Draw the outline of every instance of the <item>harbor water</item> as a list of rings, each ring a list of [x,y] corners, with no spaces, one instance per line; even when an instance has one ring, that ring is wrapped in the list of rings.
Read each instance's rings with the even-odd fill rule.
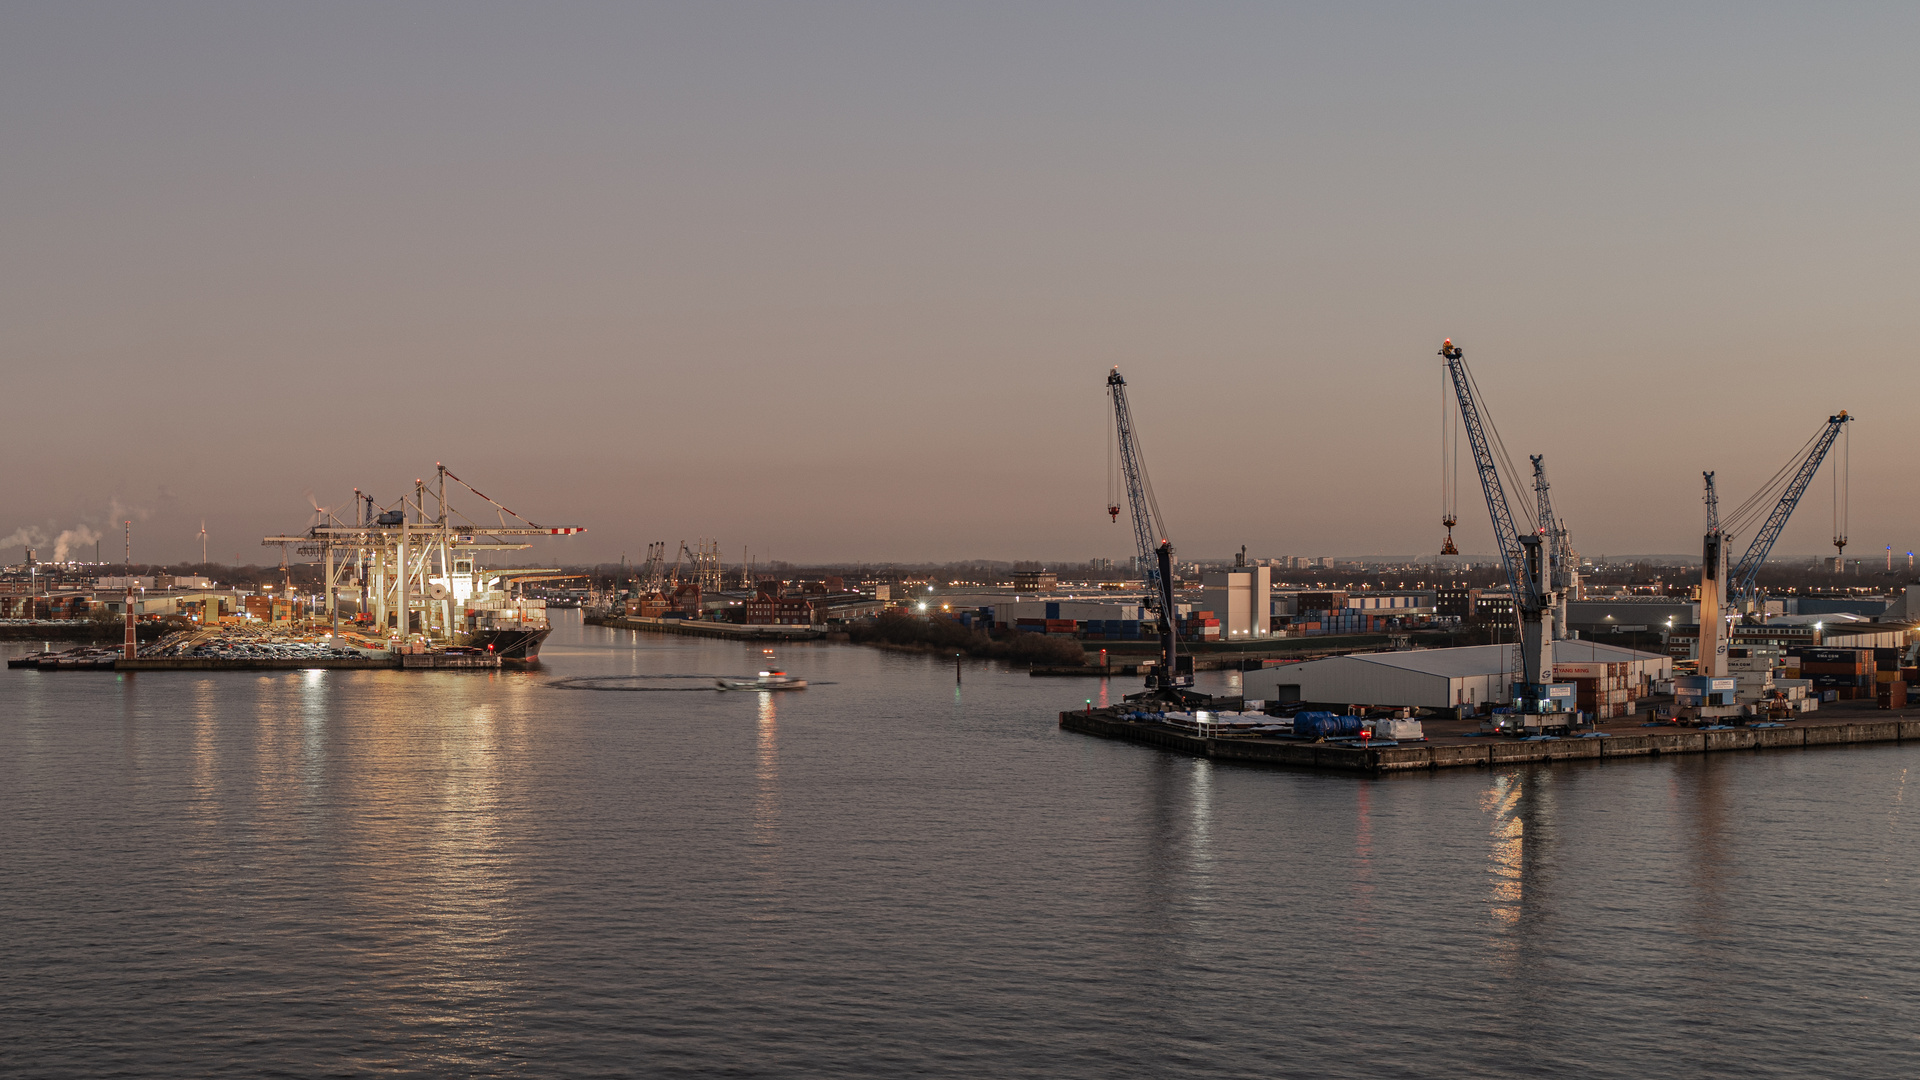
[[[0,693],[0,1055],[9,1074],[39,1077],[282,1075],[894,1077],[1910,1077],[1920,1074],[1920,748],[1895,745],[1361,778],[1219,764],[1059,730],[1058,709],[1134,687],[832,643],[783,646],[780,665],[811,682],[804,692],[715,693],[712,678],[761,668],[759,646],[591,628],[558,611],[538,671],[4,672]]]

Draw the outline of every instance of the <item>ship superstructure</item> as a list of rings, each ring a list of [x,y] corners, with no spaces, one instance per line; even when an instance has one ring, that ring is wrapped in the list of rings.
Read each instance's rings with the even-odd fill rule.
[[[532,660],[551,629],[543,600],[520,595],[522,580],[555,575],[558,571],[488,568],[487,563],[503,553],[527,549],[533,536],[570,535],[586,531],[576,526],[555,527],[537,524],[489,497],[436,463],[437,479],[431,490],[425,480],[416,480],[411,493],[385,508],[357,488],[350,520],[316,507],[316,523],[302,536],[266,536],[262,544],[291,546],[298,554],[321,559],[324,567],[326,619],[337,635],[348,607],[347,621],[373,638],[385,638],[395,651],[456,645],[484,648],[508,660]],[[450,504],[449,480],[488,506],[498,522],[476,522]]]

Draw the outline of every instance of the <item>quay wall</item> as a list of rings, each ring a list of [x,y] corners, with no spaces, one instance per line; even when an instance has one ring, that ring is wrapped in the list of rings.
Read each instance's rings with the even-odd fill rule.
[[[402,666],[400,656],[389,658],[360,657],[280,658],[164,657],[120,659],[114,663],[114,671],[223,670],[271,670],[328,669],[397,669]]]
[[[1895,719],[1807,724],[1803,726],[1715,731],[1677,731],[1531,742],[1492,736],[1470,743],[1410,744],[1369,749],[1295,741],[1238,737],[1206,738],[1155,723],[1120,720],[1097,712],[1071,711],[1058,714],[1061,728],[1078,733],[1146,744],[1218,760],[1285,765],[1370,774],[1459,767],[1492,767],[1521,763],[1658,757],[1662,755],[1835,746],[1920,740],[1920,719]]]
[[[342,670],[498,670],[504,665],[498,656],[442,656],[430,654],[404,654],[383,656],[297,658],[156,657],[115,660],[113,671],[224,671],[321,669]]]

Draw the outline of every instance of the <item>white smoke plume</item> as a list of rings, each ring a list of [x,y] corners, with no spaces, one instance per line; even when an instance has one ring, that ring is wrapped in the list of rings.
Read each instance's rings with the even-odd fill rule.
[[[64,562],[71,556],[85,558],[94,553],[85,549],[100,543],[110,533],[117,533],[124,521],[142,522],[154,516],[152,507],[126,502],[116,497],[109,500],[107,521],[96,527],[91,513],[81,523],[61,530],[53,520],[41,525],[23,525],[0,539],[0,550],[15,547],[35,549],[41,561]],[[160,496],[162,503],[171,498],[163,491]]]
[[[20,527],[10,534],[0,538],[0,549],[18,546],[24,548],[37,548],[45,545],[48,535],[38,527],[29,525]]]
[[[152,513],[149,509],[133,504],[125,503],[116,496],[109,500],[109,515],[114,521],[127,520],[144,521]]]
[[[54,540],[53,562],[65,562],[70,551],[76,546],[84,547],[99,542],[103,535],[82,523],[60,533]]]

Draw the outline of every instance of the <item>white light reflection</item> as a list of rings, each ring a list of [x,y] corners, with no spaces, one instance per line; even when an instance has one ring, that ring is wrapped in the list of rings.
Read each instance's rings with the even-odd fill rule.
[[[760,691],[758,697],[755,736],[755,790],[750,827],[750,873],[757,885],[754,903],[747,917],[750,922],[777,922],[785,919],[782,910],[784,887],[779,868],[780,772],[777,713],[774,692]]]
[[[759,694],[756,733],[756,793],[754,806],[753,833],[755,844],[772,849],[777,845],[779,817],[779,777],[778,730],[775,694],[762,690]]]
[[[1491,889],[1491,911],[1495,920],[1506,927],[1519,922],[1523,898],[1522,863],[1524,851],[1524,824],[1516,810],[1522,793],[1522,784],[1517,773],[1498,776],[1482,799],[1482,809],[1493,815],[1489,830],[1492,841],[1488,870]]]
[[[1213,761],[1197,757],[1192,763],[1189,817],[1188,872],[1192,886],[1189,902],[1196,917],[1204,923],[1213,905],[1213,874],[1216,860],[1212,845],[1212,829],[1214,822]]]
[[[320,669],[307,669],[302,672],[298,693],[301,715],[300,750],[298,777],[303,800],[309,808],[321,807],[325,772],[325,737],[329,696],[326,672]],[[311,813],[307,818],[314,827],[319,825],[320,815]]]

